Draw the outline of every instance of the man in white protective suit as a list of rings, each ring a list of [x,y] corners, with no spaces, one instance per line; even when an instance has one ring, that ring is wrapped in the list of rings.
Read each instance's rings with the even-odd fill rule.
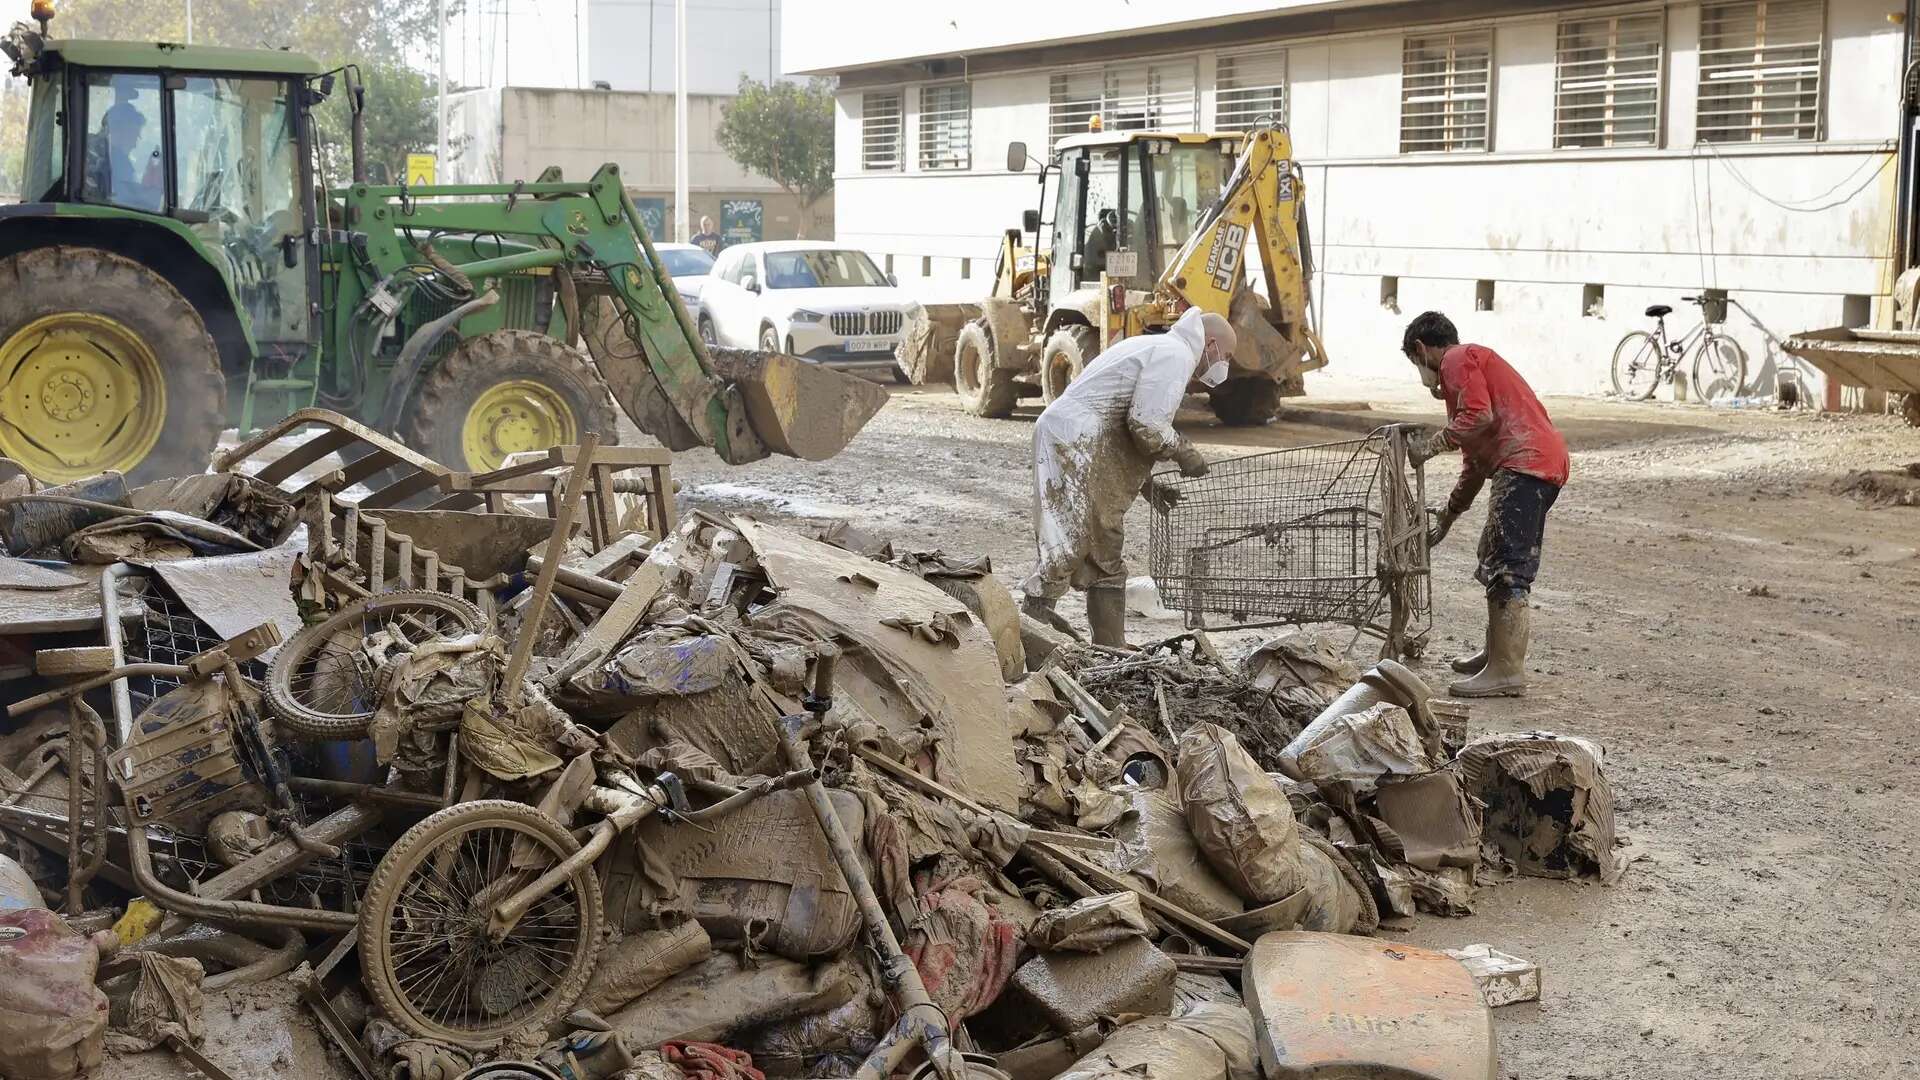
[[[1023,584],[1025,613],[1071,633],[1053,605],[1071,587],[1085,589],[1092,640],[1101,645],[1124,646],[1126,568],[1123,557],[1123,518],[1157,461],[1174,460],[1187,477],[1204,475],[1208,466],[1197,450],[1173,428],[1173,419],[1191,380],[1212,387],[1225,380],[1237,337],[1230,323],[1221,315],[1190,309],[1165,333],[1139,335],[1116,344],[1097,357],[1037,419],[1034,440],[1034,523],[1038,553],[1037,566]]]

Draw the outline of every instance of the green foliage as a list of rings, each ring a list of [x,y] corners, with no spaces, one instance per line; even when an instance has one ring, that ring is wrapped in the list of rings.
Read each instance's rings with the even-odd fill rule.
[[[798,201],[804,218],[810,217],[813,206],[833,189],[833,166],[834,101],[831,80],[816,78],[804,85],[788,82],[761,83],[743,76],[735,99],[725,107],[716,138],[732,159],[743,167],[773,180]]]
[[[407,153],[433,149],[435,117],[433,76],[413,65],[431,63],[435,44],[435,0],[194,0],[194,44],[283,48],[310,55],[328,67],[357,63],[367,85],[367,152],[376,177],[383,166],[391,176],[400,176]],[[52,25],[52,37],[182,41],[185,36],[185,7],[182,0],[64,0]],[[344,81],[337,81],[333,99],[317,110],[327,177],[335,183],[346,179],[349,169],[349,125]],[[7,99],[0,98],[0,190],[11,190],[5,178],[17,174],[18,141],[11,137]],[[449,19],[459,11],[461,0],[448,0]]]
[[[24,163],[29,95],[26,82],[22,80],[0,78],[0,195],[18,194],[24,178]]]

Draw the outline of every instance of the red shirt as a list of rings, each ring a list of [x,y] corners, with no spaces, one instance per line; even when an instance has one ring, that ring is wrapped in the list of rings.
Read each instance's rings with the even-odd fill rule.
[[[1449,418],[1445,439],[1462,450],[1472,470],[1486,476],[1504,467],[1562,487],[1569,477],[1569,458],[1565,440],[1549,419],[1546,411],[1525,380],[1493,350],[1473,343],[1451,347],[1443,357],[1440,376]]]

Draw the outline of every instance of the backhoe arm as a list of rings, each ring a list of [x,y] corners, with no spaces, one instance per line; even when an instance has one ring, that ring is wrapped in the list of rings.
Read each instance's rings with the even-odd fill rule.
[[[1275,127],[1253,132],[1219,200],[1208,211],[1163,274],[1159,288],[1200,309],[1227,315],[1239,283],[1249,232],[1257,238],[1270,308],[1268,319],[1289,336],[1307,322],[1306,280],[1312,264],[1300,223],[1305,187],[1293,160],[1290,137],[1284,128]]]

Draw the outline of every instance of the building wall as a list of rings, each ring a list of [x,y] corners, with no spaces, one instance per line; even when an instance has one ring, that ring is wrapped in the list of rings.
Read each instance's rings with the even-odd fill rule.
[[[1605,387],[1613,345],[1624,332],[1646,326],[1645,305],[1671,303],[1675,331],[1694,326],[1697,311],[1678,302],[1702,287],[1727,289],[1738,302],[1727,327],[1746,347],[1765,389],[1777,365],[1791,364],[1775,344],[1796,330],[1839,324],[1849,297],[1879,297],[1887,291],[1892,224],[1892,144],[1905,35],[1877,0],[1827,0],[1821,141],[1696,145],[1695,124],[1699,4],[1666,4],[1662,137],[1656,148],[1554,150],[1556,13],[1468,20],[1494,29],[1492,151],[1405,155],[1398,152],[1403,34],[1399,28],[1281,40],[1288,48],[1290,129],[1305,172],[1317,260],[1316,308],[1335,365],[1360,374],[1405,375],[1398,348],[1404,320],[1429,306],[1449,311],[1466,333],[1499,348],[1545,391],[1588,392]],[[936,300],[975,294],[990,276],[997,235],[1037,201],[1033,165],[1023,177],[1004,170],[1005,144],[1047,145],[1049,69],[979,75],[972,79],[972,161],[963,173],[918,170],[916,82],[885,83],[905,89],[907,166],[896,174],[861,170],[860,129],[865,88],[853,86],[838,94],[838,237],[890,258],[903,283]],[[1197,52],[1202,127],[1212,119],[1216,48]],[[1494,282],[1492,311],[1474,311],[1477,282]],[[1383,278],[1397,278],[1397,304],[1382,307]],[[1604,301],[1590,314],[1584,302],[1589,285],[1604,289]],[[797,65],[810,56],[789,32],[788,53]],[[1232,3],[1182,5],[1211,13]],[[1794,372],[1813,389],[1817,374]]]
[[[584,179],[608,161],[619,165],[624,186],[638,198],[665,198],[668,222],[672,220],[674,117],[674,95],[513,87],[460,94],[450,106],[450,126],[463,137],[449,182],[492,183],[534,179],[549,165],[558,165],[567,179]],[[759,199],[764,205],[763,239],[790,239],[800,234],[802,214],[797,202],[771,180],[744,170],[718,145],[715,134],[729,96],[689,95],[689,195],[691,224],[705,213],[719,221],[722,199]],[[834,199],[830,196],[815,205],[810,237],[832,236]]]
[[[734,94],[742,74],[765,83],[781,75],[779,0],[687,0],[689,94]],[[669,92],[674,91],[674,0],[588,0],[587,66],[590,80],[608,82],[613,90]]]
[[[673,92],[675,0],[537,0],[533,3],[467,4],[450,20],[448,39],[449,80],[453,86],[470,88],[520,86],[592,89],[600,81],[617,91]],[[687,0],[689,94],[734,94],[742,74],[763,82],[782,77],[780,0]]]

